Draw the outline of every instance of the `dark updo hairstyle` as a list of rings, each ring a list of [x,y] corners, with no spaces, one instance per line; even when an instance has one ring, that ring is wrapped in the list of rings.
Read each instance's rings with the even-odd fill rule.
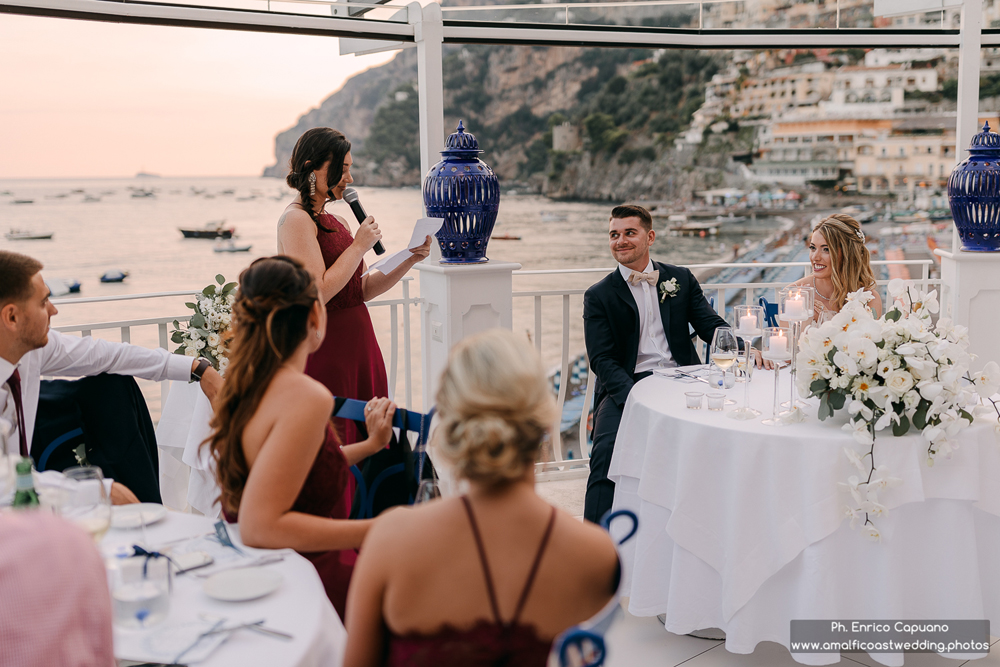
[[[229,363],[224,382],[214,403],[215,410],[211,425],[213,431],[207,443],[216,465],[222,507],[233,516],[237,513],[249,470],[242,446],[242,435],[247,424],[256,412],[271,381],[284,361],[292,355],[306,337],[310,312],[319,297],[314,279],[298,260],[280,255],[256,260],[239,275],[239,288],[233,308],[232,325],[233,339],[230,344]]]
[[[320,230],[328,233],[335,231],[322,225],[313,209],[312,197],[310,193],[309,174],[330,160],[326,184],[316,183],[317,192],[324,193],[339,183],[343,176],[343,160],[351,149],[351,144],[342,133],[331,128],[320,127],[308,130],[298,139],[293,149],[289,164],[290,170],[286,178],[288,186],[298,191],[300,195],[302,206]]]

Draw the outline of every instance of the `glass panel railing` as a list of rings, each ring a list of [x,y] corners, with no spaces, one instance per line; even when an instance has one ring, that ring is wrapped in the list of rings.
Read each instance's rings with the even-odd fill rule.
[[[229,9],[329,17],[350,18],[397,23],[407,23],[407,11],[405,6],[396,4],[365,2],[334,2],[318,0],[156,0],[161,4],[174,4],[189,7]],[[393,0],[394,3],[399,3],[401,0]]]
[[[960,10],[956,8],[888,17],[875,15],[874,0],[817,0],[802,2],[778,2],[774,0],[703,0],[697,3],[686,0],[641,0],[633,2],[575,2],[461,6],[442,6],[445,20],[467,21],[623,26],[646,26],[698,30],[793,30],[872,29],[908,31],[922,30],[959,29]],[[997,6],[988,10],[987,25],[994,13],[1000,26],[1000,0],[993,0]]]

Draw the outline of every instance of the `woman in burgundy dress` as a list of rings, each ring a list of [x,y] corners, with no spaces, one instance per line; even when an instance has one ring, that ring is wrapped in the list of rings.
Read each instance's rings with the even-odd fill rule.
[[[324,386],[304,373],[308,357],[322,345],[326,329],[326,309],[322,308],[313,276],[295,259],[279,256],[257,260],[239,276],[240,287],[233,308],[233,338],[226,380],[214,402],[215,412],[208,446],[216,463],[221,505],[228,520],[238,520],[242,539],[247,546],[266,548],[294,548],[314,563],[333,605],[344,619],[345,600],[356,552],[373,521],[348,521],[350,507],[345,492],[350,478],[349,467],[385,446],[389,442],[394,405],[386,398],[370,401],[366,422],[369,439],[343,447],[330,424],[333,398]]]
[[[558,416],[541,362],[534,349],[508,331],[496,329],[462,340],[453,349],[436,397],[439,419],[432,445],[470,487],[466,496],[431,501],[414,510],[385,514],[366,537],[349,594],[345,667],[429,667],[546,666],[550,644],[559,633],[595,615],[611,600],[618,583],[618,557],[610,536],[596,525],[580,521],[550,506],[534,492],[534,466],[542,440]]]
[[[364,400],[388,396],[386,370],[365,302],[387,291],[416,263],[429,255],[430,238],[421,246],[411,250],[412,256],[388,275],[375,271],[367,274],[363,257],[382,236],[375,221],[370,215],[352,237],[346,221],[323,210],[327,201],[341,199],[345,188],[352,183],[350,144],[341,132],[328,128],[315,128],[303,133],[294,147],[286,183],[299,192],[295,201],[287,207],[278,222],[277,252],[299,259],[315,277],[328,314],[325,342],[309,359],[305,373],[324,384],[334,396]],[[352,422],[337,419],[337,425],[346,443],[355,442],[359,437]]]

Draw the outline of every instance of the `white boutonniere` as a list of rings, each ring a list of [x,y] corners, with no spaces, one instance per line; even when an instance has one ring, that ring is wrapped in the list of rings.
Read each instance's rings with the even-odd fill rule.
[[[676,278],[671,278],[670,280],[659,283],[658,288],[660,292],[660,303],[663,303],[666,297],[675,297],[679,291],[679,286]]]

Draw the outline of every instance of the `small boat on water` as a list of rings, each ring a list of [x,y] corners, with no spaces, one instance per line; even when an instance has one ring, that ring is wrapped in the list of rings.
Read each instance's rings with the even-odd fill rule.
[[[31,199],[15,199],[10,203],[15,204],[33,204],[35,200]]]
[[[53,238],[54,232],[34,232],[13,228],[11,230],[4,236],[9,240],[48,240]]]
[[[118,269],[105,272],[100,278],[100,283],[119,283],[124,281],[129,276],[129,271],[117,270]]]
[[[238,244],[231,238],[226,241],[220,241],[214,246],[213,251],[217,253],[221,253],[225,252],[229,253],[242,252],[248,252],[251,248],[253,244]]]
[[[542,222],[560,222],[568,220],[568,214],[564,212],[545,211],[541,211],[540,214]]]
[[[504,234],[499,235],[492,235],[490,240],[521,240],[522,237],[520,235]]]
[[[203,228],[179,228],[184,238],[190,238],[213,239],[219,238],[224,239],[231,239],[235,232],[235,228],[231,227],[224,227],[225,220],[207,222]]]
[[[88,194],[84,196],[83,202],[86,203],[100,202],[102,198],[92,195]]]
[[[133,198],[155,198],[155,192],[151,190],[141,189],[133,189],[131,196]]]
[[[79,280],[73,279],[56,279],[47,280],[46,283],[50,291],[50,296],[57,297],[63,296],[74,293],[79,293],[81,288],[81,284]]]

